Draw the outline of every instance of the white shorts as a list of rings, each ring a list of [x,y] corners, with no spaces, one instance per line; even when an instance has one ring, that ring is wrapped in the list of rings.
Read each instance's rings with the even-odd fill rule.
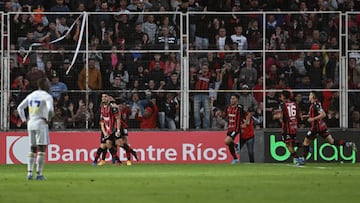
[[[45,126],[41,128],[36,130],[28,130],[29,138],[29,142],[30,146],[47,145],[50,143],[49,134],[49,127],[47,126]]]

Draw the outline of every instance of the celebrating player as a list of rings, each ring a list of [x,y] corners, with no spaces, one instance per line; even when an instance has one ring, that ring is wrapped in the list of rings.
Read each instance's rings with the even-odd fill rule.
[[[299,108],[296,102],[291,101],[290,99],[291,93],[285,90],[281,93],[280,98],[281,102],[279,107],[279,111],[275,111],[274,118],[276,119],[280,119],[282,122],[282,138],[283,140],[286,144],[287,148],[291,154],[291,155],[295,161],[296,165],[302,165],[304,164],[302,159],[300,159],[297,153],[294,149],[294,147],[296,144],[296,138],[298,130],[298,119],[301,119],[302,116]]]
[[[123,148],[125,150],[127,158],[127,160],[126,164],[128,165],[132,165],[130,155],[132,154],[136,160],[138,160],[137,153],[129,146],[128,141],[128,124],[127,122],[129,117],[131,113],[131,110],[126,105],[125,101],[120,99],[117,103],[118,103],[120,112],[121,124],[120,132],[115,134],[116,141],[116,145]]]
[[[29,95],[21,102],[17,108],[20,117],[23,123],[27,121],[24,110],[28,107],[29,115],[29,119],[27,123],[27,128],[29,137],[30,151],[28,159],[28,171],[27,176],[28,180],[32,180],[33,176],[33,169],[35,162],[35,155],[37,160],[36,175],[36,180],[46,180],[42,173],[45,161],[45,155],[47,146],[49,143],[49,129],[48,124],[50,120],[54,115],[53,99],[51,95],[48,93],[50,88],[50,81],[46,78],[42,78],[37,81],[38,90],[34,91]]]
[[[113,162],[117,164],[122,164],[117,155],[117,149],[114,142],[115,140],[115,133],[120,134],[121,123],[120,118],[120,114],[118,106],[110,102],[112,99],[107,93],[103,93],[102,96],[101,112],[100,116],[101,138],[101,142],[100,146],[97,151],[95,158],[92,165],[103,165],[106,163],[105,160],[107,150],[109,150],[113,158]],[[101,161],[98,163],[98,159],[102,153]]]
[[[225,139],[225,144],[229,146],[229,150],[233,158],[232,164],[235,164],[239,162],[238,158],[236,154],[234,141],[237,135],[240,133],[241,129],[241,122],[243,117],[244,119],[245,112],[243,109],[242,105],[238,104],[239,97],[237,94],[233,94],[230,98],[230,104],[227,109],[226,112],[228,119],[228,126],[227,135]]]
[[[318,135],[319,135],[326,140],[329,144],[337,146],[341,146],[352,147],[352,151],[357,151],[355,143],[351,142],[346,142],[343,140],[335,140],[330,133],[325,122],[322,118],[325,118],[326,114],[322,108],[321,104],[318,100],[318,99],[317,95],[315,91],[311,91],[309,95],[310,106],[309,109],[308,117],[307,121],[312,124],[311,125],[310,130],[308,131],[303,143],[304,149],[303,155],[306,160],[306,158],[309,152],[310,145],[316,137]]]

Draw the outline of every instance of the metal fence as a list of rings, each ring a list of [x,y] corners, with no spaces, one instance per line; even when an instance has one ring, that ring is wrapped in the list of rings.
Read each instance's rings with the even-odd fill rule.
[[[195,124],[195,117],[199,114],[202,129],[204,125],[207,108],[195,108],[198,112],[194,113],[194,94],[206,94],[213,108],[210,113],[210,124],[214,124],[216,109],[224,109],[232,92],[242,94],[248,91],[241,88],[245,84],[251,87],[258,86],[249,92],[253,95],[257,94],[259,106],[255,111],[259,118],[258,128],[277,128],[279,124],[270,117],[275,106],[271,106],[272,93],[276,93],[289,88],[294,93],[294,97],[300,95],[305,102],[306,96],[312,89],[322,93],[327,92],[332,96],[326,99],[333,102],[328,110],[338,123],[334,127],[346,128],[353,127],[352,114],[358,110],[356,99],[359,93],[355,83],[349,88],[349,80],[353,80],[356,68],[360,63],[357,43],[349,44],[351,37],[358,39],[356,27],[351,22],[358,13],[324,12],[238,12],[231,13],[207,12],[198,12],[178,13],[174,12],[128,13],[129,14],[110,12],[106,13],[40,13],[47,18],[40,18],[42,24],[48,27],[55,26],[62,29],[61,34],[52,36],[40,43],[27,43],[25,47],[18,44],[26,42],[26,35],[18,30],[14,18],[18,21],[25,15],[30,19],[39,13],[2,13],[1,33],[3,39],[7,39],[7,44],[2,43],[1,52],[1,130],[10,130],[10,111],[14,108],[11,103],[15,94],[22,95],[22,90],[11,88],[13,81],[9,78],[14,78],[13,61],[22,52],[22,61],[29,59],[36,63],[39,55],[49,57],[46,61],[51,61],[57,71],[68,72],[72,69],[76,69],[78,74],[85,66],[85,88],[68,88],[68,93],[78,100],[82,98],[87,109],[95,103],[94,111],[98,111],[98,98],[92,99],[93,95],[97,96],[103,92],[121,94],[129,100],[132,93],[137,92],[150,100],[149,91],[162,99],[169,92],[178,94],[177,129],[186,130],[199,127]],[[96,89],[89,86],[89,75],[88,64],[89,58],[99,57],[97,66],[108,79],[112,68],[111,54],[116,54],[123,60],[129,71],[142,65],[148,70],[150,62],[154,60],[153,56],[158,53],[162,58],[162,62],[166,61],[164,57],[170,57],[171,53],[175,54],[179,67],[171,70],[179,73],[180,89],[169,89],[159,88],[160,81],[154,81],[157,88],[136,88],[131,85],[126,89],[116,90],[108,87]],[[317,81],[311,73],[306,74],[316,86],[307,87],[299,85],[305,76],[292,77],[290,72],[285,76],[280,75],[283,68],[291,65],[287,63],[295,63],[301,54],[305,54],[305,60],[311,68],[319,58],[322,78]],[[211,63],[214,55],[219,64],[212,70],[215,80],[213,88],[207,91],[195,90],[192,86],[192,70],[199,70],[203,62]],[[231,64],[236,86],[224,88],[222,68],[223,64]],[[136,47],[145,23],[150,27],[155,23],[158,29],[149,32],[150,43],[148,47],[143,42],[141,48]],[[245,68],[247,59],[251,59],[257,74],[256,78],[241,78],[240,70]],[[235,28],[241,29],[247,40],[246,48],[240,37],[228,43],[220,36],[224,30],[229,38],[236,32]],[[96,123],[96,118],[86,117],[85,122],[78,128],[92,128]],[[171,37],[164,42],[159,27],[166,24]],[[57,59],[69,59],[70,69],[62,71],[63,62]],[[349,59],[356,61],[355,69],[349,69]],[[141,64],[137,63],[136,56],[141,57]],[[109,45],[107,39],[108,35],[112,35]],[[26,71],[34,64],[27,64]],[[137,34],[136,26],[142,26]],[[331,87],[325,86],[330,82],[334,83]],[[283,80],[286,82],[285,86],[279,83]],[[315,27],[310,27],[312,23],[316,23]],[[115,43],[116,49],[110,49]],[[263,83],[257,80],[263,77]],[[24,90],[24,95],[31,90]],[[302,34],[309,38],[297,36]],[[61,22],[65,17],[65,25]],[[302,25],[303,29],[296,29]],[[99,38],[105,39],[99,42]],[[109,72],[103,71],[108,68]]]

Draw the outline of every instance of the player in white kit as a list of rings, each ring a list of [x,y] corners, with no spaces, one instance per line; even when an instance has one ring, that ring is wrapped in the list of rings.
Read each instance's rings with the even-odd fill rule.
[[[32,172],[35,164],[35,158],[37,162],[36,173],[36,180],[45,180],[45,178],[42,174],[43,168],[45,161],[45,154],[47,146],[49,143],[49,129],[48,124],[50,120],[54,115],[53,99],[51,95],[48,93],[51,85],[47,78],[42,78],[37,81],[38,90],[34,91],[30,94],[21,102],[17,108],[20,117],[23,122],[27,122],[27,128],[29,137],[30,151],[28,159],[28,172],[27,176],[28,180],[32,180],[33,176]],[[27,120],[25,113],[25,108],[28,108],[29,114],[29,119]]]

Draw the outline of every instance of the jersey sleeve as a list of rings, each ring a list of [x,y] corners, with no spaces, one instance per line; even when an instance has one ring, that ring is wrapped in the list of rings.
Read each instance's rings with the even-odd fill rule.
[[[285,105],[282,101],[277,108],[275,107],[274,106],[274,111],[278,112],[281,111],[283,112],[285,108]]]
[[[285,107],[285,105],[282,101],[279,105],[277,110],[279,110],[283,111]]]
[[[101,105],[100,109],[99,122],[100,123],[104,121],[103,110],[102,112],[103,107]]]
[[[48,111],[48,117],[47,119],[48,121],[55,115],[54,110],[53,102],[53,98],[49,95],[48,99],[46,100],[46,104]]]
[[[314,104],[314,107],[317,112],[324,112],[323,107],[322,109],[321,103],[318,103],[318,102]]]
[[[274,108],[274,113],[281,114],[282,119],[284,116],[285,108],[286,110],[285,103],[281,102],[278,107],[279,108]]]
[[[111,105],[111,111],[114,116],[119,116],[120,114],[119,108],[116,106]]]
[[[25,111],[24,111],[28,104],[28,97],[27,97],[18,105],[17,110],[22,121],[23,122],[27,121],[26,120]]]

